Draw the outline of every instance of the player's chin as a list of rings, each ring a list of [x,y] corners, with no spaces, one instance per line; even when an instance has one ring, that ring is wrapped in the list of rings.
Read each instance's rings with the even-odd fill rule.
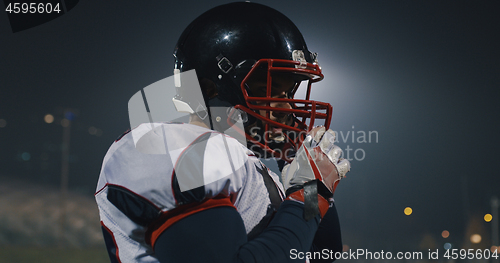
[[[292,118],[290,117],[285,118],[287,119],[277,120],[275,121],[279,123],[284,126],[281,126],[269,125],[269,129],[270,139],[275,140],[280,142],[285,140],[286,136],[285,135],[286,132],[289,132],[289,129],[286,128],[292,127],[294,122]]]

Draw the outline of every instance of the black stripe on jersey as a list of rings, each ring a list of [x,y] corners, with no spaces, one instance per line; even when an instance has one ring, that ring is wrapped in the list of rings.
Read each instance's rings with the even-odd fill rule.
[[[172,188],[175,199],[178,205],[181,205],[189,203],[202,201],[205,197],[205,192],[203,171],[205,150],[209,139],[213,132],[208,132],[201,135],[195,140],[182,152],[175,165],[172,180]],[[185,191],[181,191],[178,178],[178,174],[183,175],[182,181],[188,184],[200,185],[202,186]],[[216,163],[211,165],[217,165]]]
[[[101,226],[105,243],[107,250],[111,263],[121,263],[118,252],[118,247],[115,240],[114,236],[111,230],[105,226],[103,222],[101,220]]]
[[[281,204],[282,200],[281,196],[278,191],[278,187],[276,185],[274,181],[269,174],[266,167],[264,166],[261,168],[255,165],[256,169],[262,176],[263,180],[268,192],[270,201],[271,203],[268,207],[266,214],[256,226],[247,234],[248,240],[251,240],[257,236],[266,228]]]
[[[117,208],[131,220],[135,223],[142,226],[146,226],[150,224],[153,220],[157,219],[161,211],[161,210],[149,201],[143,197],[123,187],[116,185],[109,184],[108,186],[107,199]]]

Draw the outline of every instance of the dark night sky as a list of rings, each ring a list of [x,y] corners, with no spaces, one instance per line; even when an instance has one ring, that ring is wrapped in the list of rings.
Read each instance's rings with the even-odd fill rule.
[[[499,1],[268,1],[254,1],[269,5],[291,18],[303,33],[310,50],[317,52],[326,78],[311,93],[315,99],[329,101],[335,109],[331,128],[348,137],[338,143],[344,150],[348,147],[365,155],[363,161],[353,160],[351,171],[335,193],[346,244],[353,244],[361,248],[372,247],[417,249],[424,232],[433,236],[441,248],[444,241],[440,236],[441,230],[450,229],[452,242],[461,246],[469,219],[490,213],[490,197],[494,194],[500,196],[500,181],[497,167],[500,127],[498,123],[499,116],[500,52],[498,46],[500,27]],[[127,106],[129,98],[141,88],[173,74],[173,46],[184,28],[203,11],[228,1],[127,1],[82,1],[70,12],[46,24],[16,33],[11,32],[6,13],[0,14],[0,119],[6,120],[6,126],[0,129],[0,174],[44,184],[57,184],[60,171],[62,129],[60,125],[43,123],[43,116],[49,112],[60,119],[62,108],[78,109],[78,114],[72,126],[70,188],[91,195],[96,184],[103,156],[114,138],[129,128]],[[362,132],[377,131],[379,140],[368,143],[351,142],[353,130],[356,140]],[[102,136],[89,135],[90,125],[102,129]],[[413,208],[412,216],[404,216],[403,211],[408,206]],[[30,161],[21,160],[24,152],[30,153]],[[482,222],[489,236],[491,223]]]

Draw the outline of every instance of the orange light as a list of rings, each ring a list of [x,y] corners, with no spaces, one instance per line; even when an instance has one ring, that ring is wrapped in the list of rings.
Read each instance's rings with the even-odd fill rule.
[[[470,241],[475,244],[480,243],[482,239],[481,235],[477,234],[473,234],[472,236],[471,234]]]
[[[492,215],[491,214],[487,214],[484,216],[484,220],[487,222],[490,222],[492,219]]]
[[[343,247],[343,252],[348,252],[350,248],[348,245],[344,244]]]
[[[443,230],[441,234],[443,238],[448,238],[450,234],[449,231],[445,230],[444,231]]]
[[[44,121],[49,124],[53,122],[54,120],[54,119],[53,115],[49,114],[46,114],[44,117]]]

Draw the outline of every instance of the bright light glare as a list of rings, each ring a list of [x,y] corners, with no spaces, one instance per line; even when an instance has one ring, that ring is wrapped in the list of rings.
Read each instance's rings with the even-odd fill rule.
[[[407,206],[404,210],[405,215],[411,215],[412,213],[412,208],[408,207]]]

